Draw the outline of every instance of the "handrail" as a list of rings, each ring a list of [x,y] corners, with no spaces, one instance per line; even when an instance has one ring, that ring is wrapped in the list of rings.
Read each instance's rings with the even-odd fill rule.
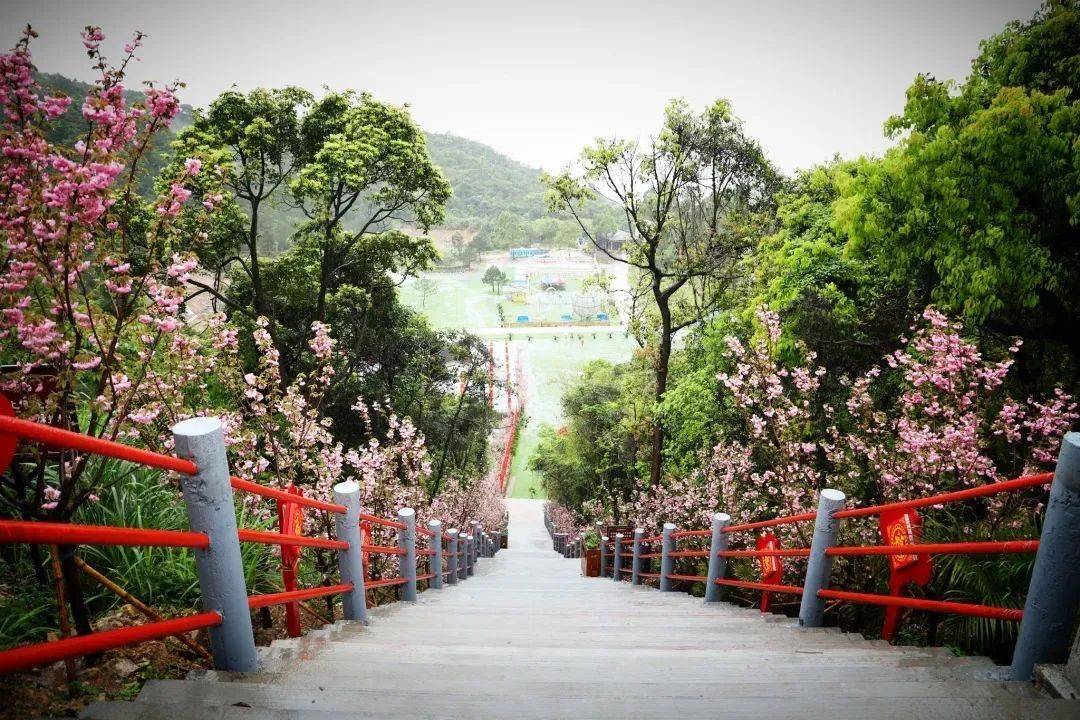
[[[348,542],[337,540],[295,535],[290,535],[273,532],[240,529],[237,534],[241,542],[248,542],[273,545],[313,547],[328,549],[348,550],[350,546]]]
[[[698,530],[692,530],[674,531],[670,536],[676,539],[684,537],[707,537],[711,534],[711,530],[703,529]]]
[[[734,550],[720,551],[716,554],[720,557],[731,558],[751,558],[774,557],[809,557],[811,548],[795,548],[785,549],[784,548],[773,550]]]
[[[240,490],[266,498],[300,505],[339,514],[345,514],[347,509],[343,505],[326,502],[300,495],[289,493],[234,476],[230,478],[230,485],[235,489]]]
[[[818,510],[733,525],[725,513],[715,513],[711,529],[677,529],[665,522],[663,535],[618,539],[613,543],[602,543],[602,567],[609,546],[615,549],[613,572],[605,574],[617,580],[628,574],[635,585],[643,579],[660,580],[660,591],[671,591],[673,581],[706,582],[706,602],[721,600],[717,587],[730,587],[762,592],[762,612],[767,611],[770,593],[800,595],[799,625],[810,627],[822,626],[826,600],[888,607],[884,637],[892,639],[901,609],[950,614],[1022,623],[1010,678],[1029,680],[1035,663],[1055,661],[1047,648],[1055,648],[1059,662],[1071,639],[1053,628],[1069,626],[1078,608],[1075,595],[1067,586],[1080,582],[1080,552],[1067,528],[1080,527],[1080,509],[1070,499],[1080,492],[1080,433],[1069,433],[1062,446],[1062,455],[1073,453],[1054,473],[1044,472],[923,497],[856,508],[844,508],[844,494],[834,490],[821,490]],[[906,511],[1043,486],[1052,483],[1041,538],[931,543],[918,542],[918,515],[902,515]],[[901,589],[909,582],[926,583],[932,568],[927,558],[935,555],[1037,553],[1025,608],[1037,608],[1040,628],[1028,623],[1022,608],[903,596]],[[890,595],[829,588],[832,557],[910,556],[891,565]],[[881,516],[889,512],[907,524],[906,535],[916,541],[874,545],[838,545],[838,520]],[[814,522],[812,547],[776,548],[775,538],[766,534],[758,538],[758,549],[727,549],[731,534],[805,522]],[[729,557],[761,560],[762,582],[725,577]],[[804,585],[782,584],[783,565],[765,562],[769,558],[807,558]],[[675,571],[675,561],[682,559],[708,559],[709,575]],[[676,549],[676,542],[683,538],[712,537],[710,549]],[[622,567],[621,547],[632,542],[633,558],[630,568]],[[659,574],[642,562],[659,558],[662,562]],[[892,524],[879,530],[888,543],[894,537]],[[1052,612],[1056,625],[1046,619]],[[654,552],[644,552],[647,544]]]
[[[332,595],[352,592],[354,588],[353,583],[330,586],[323,586],[305,589],[249,596],[247,601],[250,609],[256,609],[269,606],[278,605]]]
[[[399,530],[409,527],[404,523],[352,510],[344,504],[322,501],[222,473],[216,465],[225,454],[219,423],[202,418],[185,421],[173,429],[178,447],[191,448],[195,457],[216,442],[205,458],[196,502],[205,504],[196,512],[189,508],[193,529],[188,531],[82,525],[69,523],[0,520],[0,544],[21,543],[65,545],[147,546],[207,549],[224,542],[227,552],[195,554],[201,580],[204,576],[202,562],[218,562],[209,574],[215,584],[216,596],[229,607],[189,616],[22,646],[0,652],[0,673],[10,672],[141,642],[216,627],[232,648],[219,656],[215,648],[215,666],[229,670],[250,670],[258,666],[249,629],[240,629],[250,620],[246,612],[238,612],[233,598],[254,609],[340,594],[352,595],[363,581],[363,591],[431,580],[447,573],[427,559],[424,574],[369,580],[364,579],[360,555],[349,550],[358,547],[364,556],[371,553],[395,556],[439,557],[443,541],[453,541],[450,535],[416,527],[416,534],[430,539],[427,548],[415,549],[414,538],[398,535],[403,547],[363,544],[358,531],[361,521]],[[224,571],[229,542],[338,550],[340,584],[243,596],[243,572]],[[191,476],[201,473],[197,462],[12,417],[0,416],[0,435],[11,435],[46,445],[100,455]],[[234,490],[297,506],[354,518],[354,522],[338,518],[337,539],[235,527],[232,501]],[[468,553],[464,550],[444,554],[460,561],[462,579],[472,574],[472,563],[484,554]],[[358,610],[355,600],[346,600],[345,617],[364,613],[362,597]],[[356,504],[357,492],[355,484],[339,496]],[[223,582],[232,594],[226,602],[219,586]],[[490,552],[490,538],[482,537],[483,552]],[[186,502],[192,502],[185,487]],[[349,574],[356,582],[346,581]]]
[[[368,545],[362,545],[361,547],[362,551],[375,554],[400,555],[405,555],[406,551],[402,548],[394,546]]]
[[[402,530],[408,528],[405,524],[400,522],[365,513],[360,513],[360,520],[363,521],[382,526]]]
[[[929,554],[997,554],[1037,552],[1040,542],[1036,540],[1016,540],[1012,541],[990,541],[959,543],[934,543],[902,545],[854,546],[836,546],[825,549],[826,555],[835,556],[892,555],[904,555],[924,553]]]
[[[115,648],[216,626],[221,624],[222,616],[217,612],[211,611],[190,616],[110,630],[23,646],[0,652],[0,674],[25,670],[63,660],[101,652]]]
[[[1052,483],[1054,473],[1047,472],[1004,481],[1000,481],[958,491],[940,494],[912,500],[843,510],[833,513],[833,517],[837,519],[863,517],[871,515],[879,515],[884,512],[912,509],[980,497]]]
[[[724,528],[722,532],[730,533],[796,523],[800,522],[811,521],[816,518],[816,513],[810,512],[780,517],[762,521],[753,522],[736,525],[730,525]]]
[[[852,602],[890,607],[907,608],[1011,621],[1022,621],[1024,610],[994,606],[893,596],[826,589],[817,592],[819,597],[826,599],[846,600]]]
[[[65,523],[26,521],[0,520],[0,544],[21,542],[33,544],[137,546],[208,548],[211,542],[206,534],[197,532],[85,525]]]
[[[720,578],[715,580],[715,584],[745,589],[759,590],[765,592],[770,592],[801,595],[804,590],[802,587],[782,584],[775,584]]]
[[[59,448],[82,451],[93,454],[127,461],[150,467],[193,475],[198,472],[198,467],[192,461],[133,447],[116,442],[9,416],[0,416],[0,434],[7,434]]]

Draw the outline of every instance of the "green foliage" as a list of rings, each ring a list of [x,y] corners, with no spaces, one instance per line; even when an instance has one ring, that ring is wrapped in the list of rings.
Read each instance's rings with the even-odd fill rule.
[[[85,546],[78,549],[79,555],[91,566],[150,606],[168,613],[168,609],[196,607],[201,601],[193,551],[181,548],[105,546]],[[99,502],[84,504],[72,522],[84,524],[168,530],[188,530],[186,510],[178,489],[157,471],[139,467],[125,467],[112,462]],[[42,564],[36,567],[33,557],[26,546],[13,546],[0,555],[0,577],[19,580],[18,587],[4,583],[0,595],[0,647],[42,639],[57,627],[57,615],[47,548],[42,549]],[[281,589],[279,563],[270,546],[248,543],[241,546],[247,589],[252,593],[263,593]],[[87,576],[82,574],[81,581],[90,611],[95,615],[107,612],[123,604],[122,600]],[[238,509],[238,525],[254,529],[266,529],[266,525],[248,512]]]
[[[489,266],[482,278],[483,282],[491,286],[492,292],[496,294],[500,291],[502,286],[508,281],[507,275],[500,269],[495,266]]]
[[[921,75],[909,89],[904,113],[889,120],[886,129],[902,138],[900,145],[841,184],[841,196],[836,205],[836,229],[849,238],[848,251],[883,270],[897,283],[916,282],[927,287],[930,298],[944,310],[962,313],[966,320],[998,334],[1019,335],[1036,343],[1040,352],[1064,350],[1073,364],[1080,355],[1080,342],[1070,329],[1080,302],[1080,279],[1073,257],[1080,214],[1080,132],[1080,13],[1075,2],[1051,2],[1030,23],[1015,23],[984,44],[971,76],[959,87]]]
[[[597,360],[585,365],[581,377],[568,387],[562,399],[566,425],[558,430],[548,426],[539,428],[539,444],[530,459],[530,467],[541,475],[543,486],[549,498],[577,511],[587,501],[599,498],[612,507],[618,519],[621,507],[631,501],[635,475],[637,431],[636,403],[628,402],[627,386],[635,380],[629,368],[602,360]]]
[[[428,133],[426,137],[432,161],[446,176],[454,188],[454,194],[447,205],[448,224],[452,227],[467,227],[472,220],[494,220],[503,211],[525,220],[534,220],[544,216],[543,191],[539,183],[540,171],[508,158],[486,145],[450,134]]]

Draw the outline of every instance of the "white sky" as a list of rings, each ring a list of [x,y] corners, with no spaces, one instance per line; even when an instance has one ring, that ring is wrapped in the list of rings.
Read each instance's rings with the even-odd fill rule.
[[[417,121],[428,130],[451,132],[477,140],[530,165],[559,169],[596,136],[642,137],[654,132],[667,99],[682,96],[698,108],[718,97],[727,97],[772,159],[787,171],[830,159],[836,152],[848,156],[884,149],[882,122],[903,107],[904,91],[919,71],[941,78],[964,78],[980,41],[1011,20],[1031,17],[1038,0],[867,0],[847,2],[611,1],[361,1],[291,0],[162,2],[158,0],[0,0],[0,27],[4,48],[13,45],[22,26],[29,21],[42,35],[32,46],[38,68],[84,79],[93,77],[77,33],[88,22],[103,26],[113,58],[135,28],[150,34],[128,82],[184,80],[183,102],[202,106],[233,83],[240,89],[295,84],[317,91],[324,86],[370,91],[381,99],[410,105]]]

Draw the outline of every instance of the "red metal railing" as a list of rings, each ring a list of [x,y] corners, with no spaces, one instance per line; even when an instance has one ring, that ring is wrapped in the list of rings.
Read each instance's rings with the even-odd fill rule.
[[[220,625],[223,617],[217,612],[205,612],[190,616],[28,645],[0,652],[0,673],[11,672],[142,642]],[[205,533],[197,532],[85,525],[65,523],[0,520],[0,544],[21,543],[37,544],[147,546],[207,549],[211,540]],[[199,470],[192,461],[11,417],[0,416],[0,435],[9,435],[50,446],[131,462],[147,467],[193,475]],[[285,548],[311,548],[331,550],[348,550],[351,544],[342,540],[243,528],[237,530],[237,541],[275,545]],[[346,514],[346,506],[306,497],[295,490],[291,492],[268,487],[233,476],[229,481],[233,489],[271,500],[327,513]],[[252,595],[247,598],[248,607],[253,609],[276,605],[291,605],[305,600],[353,592],[353,584],[332,585]],[[399,531],[407,528],[404,523],[363,513],[360,519],[374,525]],[[407,554],[403,548],[373,544],[362,544],[361,552],[397,556]],[[405,584],[406,578],[391,577],[371,580],[365,583],[365,590]],[[416,553],[427,565],[427,571],[417,576],[418,581],[430,580],[434,575],[430,559],[436,552],[430,547]],[[436,535],[425,528],[417,528],[418,534],[436,542],[448,541],[449,535]]]
[[[824,555],[835,557],[872,556],[931,556],[953,554],[992,554],[1035,553],[1041,542],[1036,539],[943,543],[907,543],[827,547]],[[894,609],[908,609],[971,616],[1018,622],[1024,617],[1022,609],[971,603],[905,597],[895,593],[888,595],[828,588],[817,591],[818,598],[834,601],[876,605]],[[867,518],[931,507],[1046,485],[1053,481],[1053,473],[1046,472],[988,484],[973,488],[896,502],[836,511],[831,516],[838,519]],[[779,582],[779,573],[759,582],[722,577],[715,580],[716,585],[761,591],[764,611],[769,593],[803,595],[804,587]],[[717,557],[755,559],[762,561],[768,558],[808,558],[812,548],[789,548],[771,547],[763,549],[731,549],[718,551]],[[817,512],[807,512],[722,527],[722,531],[728,534],[759,530],[817,520]],[[707,576],[675,572],[663,576],[659,573],[641,571],[638,576],[649,579],[694,582],[707,581]],[[673,560],[710,558],[710,551],[702,549],[671,550],[667,556]],[[686,538],[705,538],[712,534],[712,529],[689,529],[670,532],[673,542]],[[663,559],[665,553],[655,549],[637,554],[639,560]],[[663,543],[663,534],[640,539],[641,546]]]

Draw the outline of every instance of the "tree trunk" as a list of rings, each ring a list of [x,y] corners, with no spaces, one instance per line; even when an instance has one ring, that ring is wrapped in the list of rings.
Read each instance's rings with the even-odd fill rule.
[[[655,406],[651,436],[650,463],[650,487],[658,487],[662,478],[663,462],[664,430],[659,414],[659,405],[665,396],[672,343],[672,328],[670,310],[666,297],[657,293],[656,300],[661,317],[661,332],[655,372]]]
[[[89,613],[81,585],[78,567],[74,561],[75,546],[59,546],[60,565],[65,586],[68,602],[72,612],[72,618],[77,635],[88,635],[93,633]],[[85,661],[87,666],[95,665],[101,656],[101,652],[86,656]]]

